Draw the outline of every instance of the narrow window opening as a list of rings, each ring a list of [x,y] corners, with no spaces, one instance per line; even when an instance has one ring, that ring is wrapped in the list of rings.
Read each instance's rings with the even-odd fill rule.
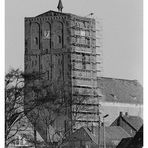
[[[59,43],[61,44],[62,42],[61,36],[58,36]]]
[[[48,54],[48,49],[46,49],[46,54]]]
[[[47,71],[47,78],[49,81],[49,71]]]
[[[34,39],[35,44],[38,45],[38,38],[36,36]]]

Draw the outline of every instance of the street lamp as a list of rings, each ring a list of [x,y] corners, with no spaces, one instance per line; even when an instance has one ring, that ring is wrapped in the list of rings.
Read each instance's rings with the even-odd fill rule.
[[[106,140],[105,133],[105,120],[104,122],[105,118],[106,118],[110,115],[109,114],[105,114],[107,115],[103,116],[103,131],[104,135],[103,133],[104,137],[103,140],[104,138],[103,143],[104,141],[103,146],[105,148],[106,148],[106,143],[105,138]]]
[[[99,124],[101,124],[101,120],[100,115],[101,114],[100,111],[100,104],[98,104],[97,114],[98,118],[98,147],[100,148],[100,143],[101,139],[100,141],[101,134],[101,130],[99,129],[101,129],[101,125]]]

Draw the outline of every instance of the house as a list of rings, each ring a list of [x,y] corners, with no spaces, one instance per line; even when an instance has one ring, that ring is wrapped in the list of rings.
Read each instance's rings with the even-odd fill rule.
[[[118,148],[142,148],[143,146],[143,125],[139,130],[134,137],[130,138],[123,138],[117,147]]]
[[[16,128],[12,129],[10,134],[11,134],[10,136],[14,134],[15,134],[11,139],[10,138],[11,142],[8,147],[9,148],[13,148],[18,147],[16,148],[28,147],[32,148],[39,147],[37,148],[43,147],[50,144],[52,145],[56,144],[56,143],[59,139],[60,138],[58,133],[55,132],[54,129],[51,129],[53,127],[50,127],[50,131],[51,132],[49,135],[52,140],[51,143],[45,143],[43,139],[38,132],[34,133],[34,129],[32,126],[30,127],[23,128],[23,127],[16,132]]]
[[[21,120],[15,123],[12,127],[10,132],[8,136],[8,138],[6,142],[10,144],[7,145],[8,148],[17,148],[15,147],[19,148],[26,147],[35,148],[35,143],[36,145],[36,146],[40,147],[45,145],[45,143],[41,136],[40,136],[38,132],[35,133],[34,127],[32,125],[29,121],[25,115]],[[55,132],[53,137],[52,135],[52,140],[53,138],[56,142],[56,139],[55,139],[57,135],[56,134]],[[49,136],[51,136],[50,134]]]
[[[111,125],[112,126],[119,126],[123,128],[126,132],[132,136],[134,136],[138,131],[142,125],[143,124],[143,120],[139,117],[138,116],[134,116],[128,115],[128,112],[124,113],[126,114],[124,116],[122,112],[120,112],[119,116],[117,118]]]
[[[82,127],[74,132],[71,136],[66,139],[62,145],[61,148],[69,148],[67,147],[76,148],[98,148],[98,145],[101,148],[103,148],[105,144],[106,146],[106,148],[111,148],[109,147],[115,148],[120,142],[123,138],[131,137],[125,130],[120,127],[116,126],[107,127],[101,126],[101,128],[95,127]]]

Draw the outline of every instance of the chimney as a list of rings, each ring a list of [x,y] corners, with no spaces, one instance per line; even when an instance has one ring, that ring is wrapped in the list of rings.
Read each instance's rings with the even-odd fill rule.
[[[125,116],[128,116],[128,112],[125,112]]]
[[[120,111],[119,116],[122,116],[124,114],[121,112]]]
[[[123,115],[122,111],[121,113],[120,111],[119,116],[117,119],[117,126],[120,126],[120,123],[122,119],[121,118]]]

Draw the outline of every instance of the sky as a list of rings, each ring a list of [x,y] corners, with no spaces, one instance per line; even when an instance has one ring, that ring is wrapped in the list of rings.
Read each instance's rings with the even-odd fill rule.
[[[104,77],[109,77],[125,79],[134,79],[138,80],[143,85],[143,23],[142,25],[143,19],[142,0],[62,0],[64,8],[62,12],[76,14],[82,16],[86,16],[93,12],[97,18],[103,19],[103,65],[104,69],[103,74]],[[24,17],[32,17],[40,14],[50,10],[54,10],[57,11],[58,0],[6,0],[5,3],[5,72],[8,72],[11,67],[24,69]]]

